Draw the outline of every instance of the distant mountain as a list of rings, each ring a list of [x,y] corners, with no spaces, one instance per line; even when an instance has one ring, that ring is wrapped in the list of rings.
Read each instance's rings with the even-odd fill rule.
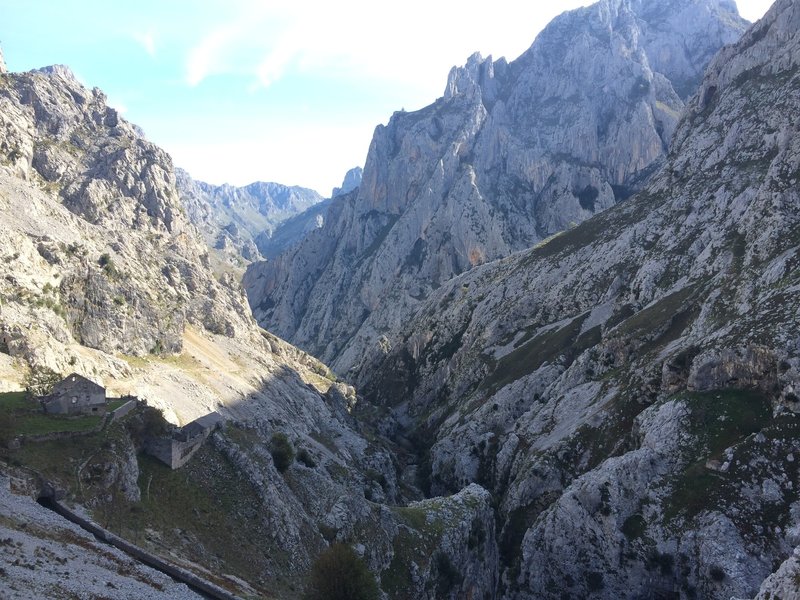
[[[606,0],[560,15],[541,32],[529,50],[512,63],[473,55],[464,67],[451,70],[443,97],[421,111],[395,113],[387,126],[376,127],[359,190],[333,199],[323,227],[310,233],[299,246],[275,260],[251,265],[244,280],[254,313],[261,324],[325,360],[343,374],[383,352],[417,305],[456,274],[528,247],[625,199],[640,187],[664,160],[687,96],[694,90],[708,61],[723,45],[737,40],[746,26],[730,0]]]
[[[216,186],[192,179],[189,174],[181,169],[176,169],[176,176],[179,193],[190,220],[201,232],[208,245],[237,263],[240,258],[247,262],[258,260],[261,256],[254,241],[259,235],[271,233],[279,223],[302,212],[323,200],[319,194],[311,189],[268,182],[256,182],[243,187],[227,185]]]
[[[325,199],[299,214],[285,220],[276,226],[274,230],[262,232],[255,239],[255,244],[261,255],[268,260],[276,258],[284,252],[298,245],[308,233],[323,226],[326,215],[331,203],[331,199]]]
[[[288,250],[298,245],[308,233],[323,226],[326,215],[332,199],[327,199],[318,203],[301,213],[282,222],[272,231],[264,231],[256,237],[255,243],[262,256],[267,259],[273,259]],[[352,191],[360,185],[362,174],[362,167],[355,167],[346,173],[341,187],[333,188],[332,198]]]

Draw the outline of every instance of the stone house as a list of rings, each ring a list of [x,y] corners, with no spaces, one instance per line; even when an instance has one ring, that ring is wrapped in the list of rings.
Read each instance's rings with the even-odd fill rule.
[[[223,420],[220,414],[214,411],[189,423],[166,437],[151,438],[145,443],[144,451],[167,465],[172,469],[176,469],[186,464],[199,449],[214,430],[222,425]]]
[[[54,385],[51,393],[40,400],[45,412],[49,414],[74,415],[105,415],[107,406],[106,389],[86,378],[76,373],[73,373]]]

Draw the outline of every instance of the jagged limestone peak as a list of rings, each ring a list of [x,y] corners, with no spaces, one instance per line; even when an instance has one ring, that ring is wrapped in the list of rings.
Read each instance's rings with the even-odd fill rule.
[[[74,82],[78,82],[78,81],[73,72],[68,66],[60,64],[55,64],[37,69],[37,72],[52,76],[56,76]]]
[[[2,47],[0,47],[0,74],[5,73],[7,73],[7,69],[3,54]]]
[[[357,188],[361,182],[363,174],[363,170],[359,165],[347,171],[340,187],[333,187],[331,194],[332,198],[349,192]]]

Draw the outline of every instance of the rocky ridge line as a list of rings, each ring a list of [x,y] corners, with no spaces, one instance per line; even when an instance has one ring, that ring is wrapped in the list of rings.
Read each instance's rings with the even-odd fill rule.
[[[729,1],[672,2],[605,0],[560,16],[541,32],[529,50],[512,63],[473,55],[464,67],[452,69],[443,97],[421,111],[395,113],[387,126],[376,127],[359,190],[332,201],[324,227],[311,233],[300,246],[269,262],[252,264],[243,279],[258,322],[328,362],[341,374],[364,366],[394,343],[392,333],[402,327],[419,303],[456,274],[530,246],[625,199],[663,162],[685,98],[715,51],[738,38],[745,26]]]

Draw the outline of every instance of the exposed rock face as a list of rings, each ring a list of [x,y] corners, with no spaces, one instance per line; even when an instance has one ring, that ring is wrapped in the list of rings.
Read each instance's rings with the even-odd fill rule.
[[[298,214],[320,202],[323,198],[313,190],[296,186],[290,186],[269,182],[258,182],[242,187],[228,185],[216,186],[194,180],[184,170],[176,169],[177,184],[181,200],[186,208],[189,219],[201,232],[209,247],[216,249],[231,262],[240,266],[262,258],[254,240],[260,235],[269,236],[279,223],[290,217]]]
[[[299,214],[289,218],[277,225],[273,231],[264,231],[256,237],[255,243],[260,253],[265,259],[270,260],[299,245],[307,234],[322,227],[332,200],[327,198]]]
[[[341,187],[334,187],[331,193],[331,198],[350,192],[357,188],[361,183],[363,175],[363,169],[360,167],[355,167],[349,170],[345,175]]]
[[[191,323],[213,332],[231,336],[251,328],[247,307],[240,290],[231,282],[219,283],[207,268],[208,254],[181,213],[171,162],[167,153],[145,140],[107,104],[100,90],[87,90],[62,66],[33,72],[7,75],[0,93],[0,143],[4,238],[0,252],[5,258],[5,277],[0,285],[3,296],[3,331],[8,351],[34,364],[45,364],[61,372],[69,371],[70,354],[59,352],[54,345],[73,341],[106,353],[145,354],[151,351],[180,351],[184,324]]]
[[[529,250],[472,270],[442,285],[419,309],[398,335],[386,341],[387,358],[365,365],[356,382],[368,397],[394,410],[383,426],[423,444],[418,467],[430,466],[431,493],[448,493],[477,481],[497,498],[501,574],[498,596],[531,599],[566,597],[754,597],[765,578],[783,564],[761,591],[785,589],[787,577],[797,569],[791,553],[798,544],[798,458],[800,355],[797,257],[800,252],[800,132],[795,116],[800,110],[800,2],[781,0],[738,41],[715,56],[696,94],[689,99],[664,166],[639,195]]]
[[[796,549],[794,554],[783,563],[778,570],[763,583],[755,600],[766,600],[778,598],[790,600],[794,600],[800,597],[800,593],[798,590],[798,578],[800,578],[800,550]]]
[[[5,62],[3,52],[1,47],[0,49],[0,74],[3,74],[7,72],[7,68]]]
[[[359,190],[333,200],[325,225],[279,259],[250,266],[244,280],[258,322],[331,363],[340,373],[361,365],[367,355],[381,351],[380,336],[399,329],[418,302],[455,275],[487,261],[509,255],[613,205],[639,187],[664,158],[686,97],[715,50],[737,39],[745,27],[731,3],[714,0],[672,2],[604,0],[590,7],[566,13],[553,21],[522,56],[511,63],[473,55],[464,67],[451,70],[443,98],[415,113],[395,112],[388,125],[376,128]]]

